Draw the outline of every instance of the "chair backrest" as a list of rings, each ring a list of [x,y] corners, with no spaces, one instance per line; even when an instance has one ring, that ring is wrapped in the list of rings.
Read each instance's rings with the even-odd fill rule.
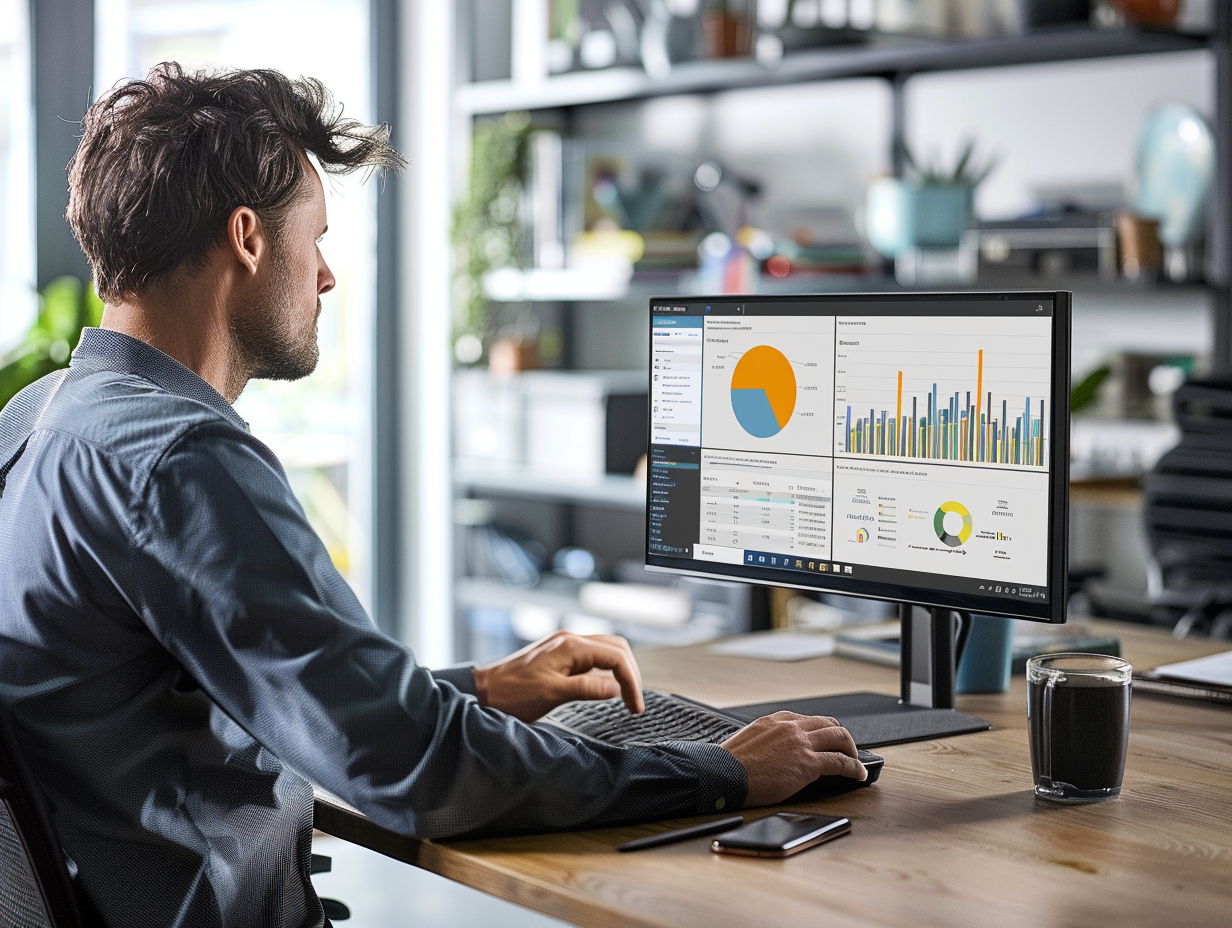
[[[18,751],[6,710],[0,706],[0,928],[85,928],[63,853],[53,831],[40,793]]]
[[[1222,598],[1232,596],[1232,381],[1210,379],[1187,382],[1177,391],[1173,401],[1174,415],[1183,435],[1179,444],[1160,459],[1144,482],[1144,523],[1152,555],[1163,573],[1164,587],[1209,593]]]

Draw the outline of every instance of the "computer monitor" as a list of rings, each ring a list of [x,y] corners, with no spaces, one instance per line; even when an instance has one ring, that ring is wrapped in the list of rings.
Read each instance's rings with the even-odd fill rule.
[[[913,701],[953,705],[952,614],[986,613],[1060,624],[1066,616],[1071,294],[1055,292],[896,293],[661,297],[650,299],[650,427],[648,461],[646,563],[652,569],[880,599],[927,608],[932,626],[903,622],[903,697],[909,701],[913,673],[935,691]]]

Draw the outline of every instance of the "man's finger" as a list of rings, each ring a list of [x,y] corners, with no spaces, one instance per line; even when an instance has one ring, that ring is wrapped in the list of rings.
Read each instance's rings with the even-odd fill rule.
[[[583,700],[600,700],[613,698],[621,695],[621,686],[611,674],[600,672],[591,672],[564,678],[560,682],[560,695],[564,701]]]
[[[808,732],[809,743],[814,751],[823,752],[837,751],[854,758],[858,755],[857,747],[850,733],[844,728],[836,726],[813,729]]]
[[[594,668],[610,670],[619,684],[622,697],[630,712],[639,713],[645,709],[640,672],[633,655],[627,650],[582,636],[571,639],[570,643],[573,675],[583,674]]]
[[[827,752],[816,755],[819,761],[819,776],[830,775],[836,775],[845,776],[860,781],[866,780],[868,775],[865,766],[857,759],[844,753],[834,752]]]

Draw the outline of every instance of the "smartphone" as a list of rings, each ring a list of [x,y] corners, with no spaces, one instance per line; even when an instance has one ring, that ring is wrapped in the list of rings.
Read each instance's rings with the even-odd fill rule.
[[[848,833],[851,829],[851,822],[847,818],[808,813],[780,812],[717,835],[710,848],[714,852],[749,856],[782,858]]]

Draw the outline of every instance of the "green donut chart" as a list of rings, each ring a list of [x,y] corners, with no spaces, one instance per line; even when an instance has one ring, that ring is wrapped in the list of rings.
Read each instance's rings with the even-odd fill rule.
[[[973,529],[973,523],[971,515],[967,508],[957,501],[948,501],[939,506],[935,514],[933,522],[934,531],[940,541],[950,547],[958,547],[970,539]]]

